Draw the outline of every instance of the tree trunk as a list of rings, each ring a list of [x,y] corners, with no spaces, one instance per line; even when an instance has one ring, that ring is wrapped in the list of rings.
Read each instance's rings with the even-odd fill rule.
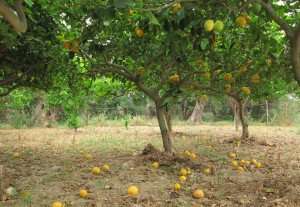
[[[266,122],[268,126],[269,124],[269,107],[268,100],[266,100]]]
[[[170,153],[172,153],[172,141],[170,136],[170,132],[169,132],[166,119],[165,112],[164,108],[162,107],[160,103],[156,103],[156,115],[157,117],[160,130],[163,142],[163,145],[165,152]]]
[[[298,83],[299,86],[300,84],[300,27],[299,25],[297,29],[294,33],[294,36],[292,40],[290,41],[291,47],[292,64],[294,69],[295,77]]]
[[[242,100],[237,100],[236,99],[239,110],[239,118],[241,122],[242,128],[242,137],[240,138],[245,139],[249,138],[249,134],[248,125],[245,113],[245,102],[244,104]]]
[[[165,117],[167,125],[168,131],[171,133],[173,131],[172,124],[171,115],[169,111],[166,111],[165,113]]]
[[[236,131],[240,130],[239,129],[239,127],[241,123],[240,124],[239,111],[239,107],[236,100],[232,98],[229,98],[229,104],[232,110],[234,121],[234,126]]]
[[[200,100],[196,100],[196,103],[192,113],[189,119],[191,121],[194,123],[202,123],[202,118],[205,105],[206,105],[205,102],[204,102]]]

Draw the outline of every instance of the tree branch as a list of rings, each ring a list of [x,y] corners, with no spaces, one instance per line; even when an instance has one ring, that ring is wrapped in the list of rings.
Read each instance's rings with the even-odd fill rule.
[[[23,0],[17,0],[15,4],[15,10],[8,6],[4,0],[0,0],[0,15],[4,17],[9,24],[13,27],[16,32],[18,32],[23,33],[27,31],[27,22],[26,17],[23,10],[23,5],[22,7]]]
[[[262,6],[274,21],[279,25],[282,30],[284,30],[288,38],[289,38],[291,41],[294,36],[293,28],[283,19],[278,15],[272,6],[271,3],[266,2],[262,0],[253,0],[260,4],[262,5]]]

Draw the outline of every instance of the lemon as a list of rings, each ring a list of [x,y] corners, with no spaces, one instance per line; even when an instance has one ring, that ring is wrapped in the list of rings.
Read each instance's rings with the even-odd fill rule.
[[[179,174],[181,176],[187,176],[188,174],[188,172],[186,168],[181,168]]]
[[[103,170],[105,171],[109,171],[110,170],[110,166],[108,164],[104,164],[102,167]]]
[[[169,77],[169,81],[173,83],[178,83],[180,80],[180,76],[177,74],[175,74]]]
[[[194,160],[198,157],[197,156],[195,153],[191,153],[190,158]]]
[[[262,166],[262,164],[260,162],[256,162],[255,167],[257,168],[261,168]]]
[[[173,4],[172,8],[172,12],[175,13],[176,13],[182,9],[182,5],[178,2],[175,2],[177,3]]]
[[[181,185],[179,183],[175,183],[174,188],[175,191],[179,191],[181,189]]]
[[[57,201],[53,203],[52,206],[53,207],[64,207],[63,203],[62,203],[58,201]]]
[[[83,189],[81,189],[79,193],[79,194],[81,198],[85,198],[89,195],[88,194],[87,190]]]
[[[231,73],[226,73],[224,76],[224,80],[227,81],[232,81],[233,79],[233,77]]]
[[[211,173],[211,169],[209,168],[205,168],[204,170],[203,168],[203,173],[206,175],[210,175]]]
[[[159,162],[153,162],[152,165],[152,167],[156,169],[159,168],[160,165]]]
[[[248,87],[244,87],[246,86],[242,87],[241,88],[241,92],[245,95],[250,95],[251,93],[251,89]]]
[[[224,23],[222,21],[218,20],[217,20],[214,25],[214,30],[218,32],[221,32],[224,28]]]
[[[236,168],[240,165],[239,164],[238,161],[234,160],[232,162],[231,160],[231,165]]]
[[[144,37],[144,30],[140,28],[136,28],[135,31],[136,36],[140,38]]]
[[[224,89],[226,93],[230,93],[231,92],[231,88],[232,88],[230,84],[225,84]]]
[[[192,195],[195,199],[199,199],[204,198],[205,195],[204,194],[203,190],[199,189],[195,189],[197,190],[193,191]]]
[[[205,31],[210,32],[214,29],[214,21],[210,19],[211,20],[206,20],[204,24],[204,27]]]
[[[236,19],[236,24],[240,27],[246,27],[248,23],[247,18],[244,16],[238,16]]]
[[[258,73],[255,74],[251,76],[251,81],[253,84],[257,84],[260,83],[260,77]]]
[[[228,157],[232,159],[235,159],[237,156],[237,154],[233,152],[229,152],[231,153],[228,153]]]
[[[186,176],[181,176],[180,175],[179,180],[183,183],[187,180]]]
[[[133,196],[131,197],[136,196],[139,194],[139,190],[137,186],[131,185],[133,186],[129,186],[127,191],[129,196]]]
[[[99,175],[101,171],[102,170],[98,167],[93,167],[92,169],[92,173],[95,175]]]

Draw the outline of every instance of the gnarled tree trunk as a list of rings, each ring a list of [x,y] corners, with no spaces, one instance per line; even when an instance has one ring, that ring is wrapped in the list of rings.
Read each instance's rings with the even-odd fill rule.
[[[163,145],[165,152],[170,153],[172,153],[172,142],[169,129],[168,126],[165,109],[161,105],[160,103],[155,103],[156,107],[156,115],[157,117],[160,130],[163,142]]]
[[[294,36],[292,40],[290,41],[291,47],[292,51],[291,49],[292,62],[295,74],[295,77],[298,82],[299,86],[300,84],[300,25],[294,33]]]
[[[234,118],[234,126],[236,131],[240,130],[239,129],[239,127],[241,123],[240,124],[239,112],[239,108],[237,103],[235,99],[231,98],[229,98],[229,104],[232,110]]]
[[[26,17],[23,10],[23,5],[22,7],[23,0],[17,0],[15,3],[15,10],[13,10],[9,5],[8,6],[4,0],[0,0],[0,15],[3,16],[6,21],[13,27],[16,32],[26,32],[27,28],[27,22]]]

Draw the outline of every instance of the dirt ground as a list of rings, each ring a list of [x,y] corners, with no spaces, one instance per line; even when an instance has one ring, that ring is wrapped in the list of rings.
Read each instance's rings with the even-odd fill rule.
[[[64,203],[66,207],[176,207],[198,207],[202,206],[221,207],[257,207],[281,206],[296,207],[300,206],[300,139],[297,128],[287,127],[266,127],[260,126],[250,127],[250,131],[255,141],[250,143],[242,143],[239,147],[237,142],[232,143],[227,141],[240,136],[231,126],[174,126],[173,140],[177,156],[183,156],[182,151],[188,150],[198,155],[193,161],[166,163],[162,160],[158,160],[161,164],[158,170],[151,167],[151,161],[140,153],[149,142],[161,150],[161,142],[159,128],[151,126],[132,126],[127,129],[123,127],[88,127],[79,129],[74,139],[74,132],[68,129],[58,128],[41,128],[16,130],[6,129],[0,130],[0,176],[1,186],[4,191],[11,185],[18,191],[14,196],[3,193],[0,203],[0,207],[49,207],[56,199]],[[237,152],[237,160],[248,160],[255,159],[263,164],[261,168],[256,168],[252,165],[246,166],[243,172],[236,171],[231,165],[231,160],[227,156],[229,152]],[[191,167],[191,173],[179,192],[174,192],[173,187],[178,180],[178,173],[181,167]],[[104,172],[96,176],[91,173],[91,168],[95,166],[101,166],[107,162],[111,167],[110,172]],[[139,187],[141,194],[136,198],[127,197],[127,189],[129,185],[135,185]],[[192,198],[192,191],[197,188],[202,188],[206,196],[199,200]],[[79,197],[79,190],[83,188],[89,190],[89,197],[84,199]],[[211,175],[205,175],[202,170],[207,167],[212,168]]]

